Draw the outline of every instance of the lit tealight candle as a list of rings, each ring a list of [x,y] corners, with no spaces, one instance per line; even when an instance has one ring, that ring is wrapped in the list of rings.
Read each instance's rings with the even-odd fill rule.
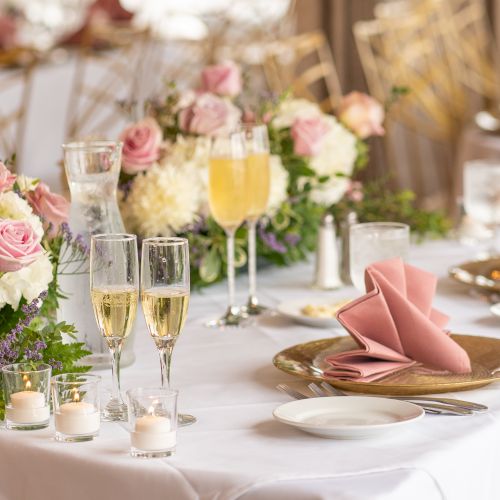
[[[31,383],[28,379],[25,386],[26,390],[10,394],[11,403],[6,408],[6,419],[14,423],[21,424],[33,424],[43,422],[48,420],[50,416],[50,408],[46,403],[46,399],[44,394],[40,392],[31,390]]]
[[[62,404],[59,408],[55,415],[55,425],[56,431],[66,435],[88,435],[97,433],[100,426],[100,416],[96,408],[93,404],[81,401],[79,393],[75,391],[72,402]]]
[[[151,406],[149,410],[149,414],[138,418],[135,423],[135,428],[131,435],[131,442],[132,446],[140,450],[147,451],[153,451],[166,450],[175,447],[176,441],[176,434],[171,425],[170,419],[166,417],[154,415],[154,410]]]

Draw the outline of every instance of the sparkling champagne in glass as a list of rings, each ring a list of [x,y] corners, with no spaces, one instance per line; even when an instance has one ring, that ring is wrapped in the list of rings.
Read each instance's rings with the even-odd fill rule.
[[[404,260],[407,260],[409,249],[409,226],[405,224],[394,222],[376,222],[372,223],[367,223],[355,224],[350,227],[349,235],[350,257],[350,273],[351,279],[355,287],[361,292],[365,292],[365,285],[364,276],[366,267],[377,261],[400,257]]]
[[[141,300],[148,330],[158,350],[160,357],[162,387],[170,388],[170,370],[172,353],[177,339],[183,328],[187,315],[190,293],[190,270],[188,241],[183,238],[168,238],[158,237],[143,240],[141,268]],[[188,425],[195,422],[196,418],[191,415],[178,414],[178,423],[182,425]]]
[[[246,183],[248,210],[247,214],[248,236],[248,263],[249,285],[249,295],[246,307],[248,313],[254,315],[259,314],[267,308],[259,304],[257,296],[256,247],[256,228],[258,220],[264,213],[267,207],[270,189],[269,144],[267,129],[266,125],[248,125],[243,130],[246,138],[247,158],[247,172]]]
[[[212,216],[215,220],[225,231],[227,239],[228,308],[224,316],[216,320],[211,321],[206,325],[212,327],[234,326],[243,325],[244,318],[239,307],[235,303],[234,245],[234,241],[236,229],[242,224],[248,213],[248,204],[245,187],[247,182],[247,170],[245,136],[243,132],[236,132],[228,135],[214,138],[212,143],[209,170],[209,203]]]
[[[103,410],[103,418],[112,421],[127,421],[127,409],[120,392],[120,356],[124,341],[130,335],[136,315],[138,300],[138,261],[136,236],[127,234],[101,234],[92,236],[91,242],[90,265],[90,292],[94,313],[100,332],[107,344],[112,357],[113,390],[111,399]]]

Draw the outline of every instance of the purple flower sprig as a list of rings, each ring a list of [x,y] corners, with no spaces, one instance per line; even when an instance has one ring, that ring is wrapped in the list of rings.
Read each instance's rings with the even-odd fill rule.
[[[31,303],[22,305],[21,310],[25,316],[20,318],[15,326],[9,331],[4,339],[0,341],[0,367],[11,363],[17,360],[19,356],[19,352],[16,348],[16,343],[18,340],[18,336],[32,321],[39,313],[41,306],[47,295],[47,291],[43,291],[38,297],[34,299]],[[25,349],[25,354],[27,359],[40,360],[42,355],[38,358],[39,352],[47,347],[43,341],[36,341],[32,349]]]
[[[274,251],[281,254],[286,254],[287,250],[286,246],[278,240],[276,234],[271,232],[266,232],[263,226],[259,226],[259,235],[264,244]]]

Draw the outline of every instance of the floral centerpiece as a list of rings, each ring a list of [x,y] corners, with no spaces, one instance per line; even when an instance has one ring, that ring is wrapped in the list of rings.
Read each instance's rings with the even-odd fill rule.
[[[52,365],[54,373],[86,371],[87,367],[74,365],[78,360],[88,353],[81,343],[63,341],[73,337],[75,332],[74,325],[56,321],[56,312],[59,299],[63,297],[57,286],[58,273],[68,271],[77,272],[80,266],[85,265],[87,250],[79,238],[72,238],[67,223],[69,204],[63,197],[51,192],[47,185],[40,181],[11,173],[4,163],[0,163],[0,366],[18,362],[44,362]],[[3,400],[0,394],[0,418],[4,412]]]
[[[211,137],[229,132],[241,122],[259,122],[267,124],[271,143],[270,171],[271,175],[271,190],[266,214],[258,224],[258,256],[282,266],[304,258],[315,248],[317,231],[322,214],[344,200],[352,204],[362,203],[363,195],[359,182],[352,182],[353,175],[367,163],[368,150],[365,140],[371,136],[383,135],[384,107],[374,99],[358,92],[353,92],[343,98],[335,116],[326,114],[313,102],[286,95],[277,100],[262,103],[257,111],[245,107],[241,71],[232,61],[205,68],[201,74],[200,89],[179,92],[172,85],[163,102],[151,104],[149,116],[127,127],[120,136],[124,144],[121,183],[121,211],[127,229],[143,237],[178,234],[190,239],[193,284],[203,285],[221,279],[225,257],[225,239],[222,229],[210,218],[207,199],[208,168]],[[246,229],[244,225],[237,232],[235,246],[237,267],[246,264]]]

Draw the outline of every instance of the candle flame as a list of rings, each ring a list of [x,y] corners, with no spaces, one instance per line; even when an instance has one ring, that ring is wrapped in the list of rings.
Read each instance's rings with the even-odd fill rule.
[[[151,405],[148,409],[148,415],[153,416],[154,414],[154,407],[152,406]]]
[[[24,374],[22,378],[23,382],[25,383],[29,380],[27,374]]]
[[[32,386],[31,382],[28,380],[27,380],[25,385],[25,389],[29,391],[30,389],[31,391],[31,386]]]
[[[71,389],[71,392],[73,392],[73,402],[79,402],[80,400],[80,395],[77,388],[76,387]]]

